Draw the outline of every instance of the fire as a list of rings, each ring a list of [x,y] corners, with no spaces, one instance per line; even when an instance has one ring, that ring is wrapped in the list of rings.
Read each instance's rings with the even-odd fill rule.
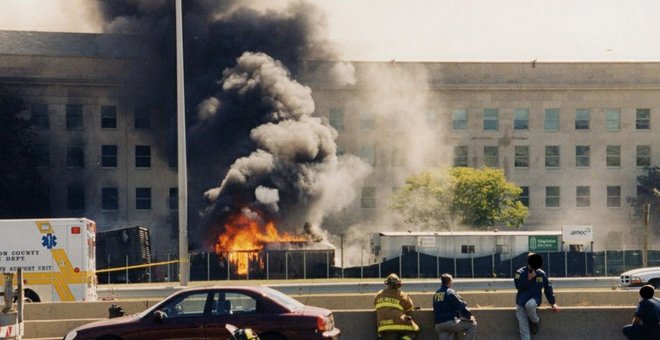
[[[262,270],[264,265],[259,256],[259,251],[263,249],[264,245],[271,242],[282,242],[305,241],[304,237],[292,235],[285,232],[280,235],[273,222],[268,222],[262,226],[260,222],[248,217],[243,214],[239,214],[231,219],[224,227],[224,233],[219,236],[215,244],[215,253],[227,253],[229,261],[234,267],[239,275],[247,275],[250,262],[257,262]]]

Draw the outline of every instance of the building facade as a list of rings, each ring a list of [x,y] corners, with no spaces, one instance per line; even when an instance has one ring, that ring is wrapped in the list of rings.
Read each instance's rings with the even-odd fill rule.
[[[593,225],[594,250],[642,248],[642,223],[625,199],[638,195],[637,176],[660,159],[660,148],[657,144],[660,106],[660,63],[644,62],[491,62],[436,62],[414,63],[396,62],[352,62],[352,74],[340,82],[314,73],[315,62],[309,62],[295,75],[300,82],[311,87],[317,114],[337,130],[337,153],[357,155],[374,168],[352,208],[325,222],[335,232],[355,223],[371,223],[383,232],[404,226],[389,210],[390,195],[404,184],[406,177],[433,167],[462,166],[479,168],[483,166],[502,168],[507,178],[523,188],[523,200],[531,212],[523,231],[560,230],[562,225]],[[140,39],[114,35],[0,31],[0,86],[19,93],[29,106],[25,115],[33,120],[42,157],[41,170],[48,184],[52,217],[84,216],[95,220],[102,231],[124,226],[145,225],[150,227],[154,253],[174,253],[177,248],[177,179],[176,156],[167,150],[177,138],[149,79],[142,76],[152,65]],[[658,247],[656,223],[651,223],[649,240],[652,247]]]
[[[29,107],[23,115],[32,121],[37,137],[35,141],[41,155],[40,168],[48,187],[51,217],[70,217],[83,216],[94,220],[101,231],[120,227],[142,225],[151,227],[154,253],[177,252],[177,177],[176,162],[167,157],[167,141],[174,138],[169,121],[161,117],[158,106],[153,104],[154,89],[144,76],[148,61],[142,58],[146,53],[138,38],[111,35],[4,31],[0,31],[0,85],[20,96]]]
[[[375,167],[363,189],[361,201],[354,206],[364,218],[378,220],[388,208],[390,193],[403,185],[405,178],[418,170],[407,166],[413,163],[403,155],[417,152],[418,141],[414,133],[405,133],[408,128],[430,136],[424,157],[426,167],[442,166],[493,167],[502,168],[508,180],[523,188],[522,200],[529,208],[529,218],[523,230],[560,230],[562,225],[592,225],[596,250],[613,249],[641,249],[643,235],[641,222],[625,199],[638,195],[638,177],[646,166],[657,164],[660,148],[657,143],[660,105],[660,63],[615,62],[595,63],[582,62],[576,63],[563,62],[541,63],[535,61],[486,63],[467,62],[407,63],[354,63],[356,81],[339,86],[317,79],[309,79],[319,114],[338,130],[338,150],[358,155]],[[657,228],[652,221],[648,236],[651,246],[656,247]]]

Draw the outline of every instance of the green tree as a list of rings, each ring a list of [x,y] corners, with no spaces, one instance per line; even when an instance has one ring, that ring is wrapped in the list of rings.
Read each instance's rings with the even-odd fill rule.
[[[452,195],[453,195],[452,185],[447,173],[439,170],[434,171],[426,171],[414,176],[409,177],[406,181],[404,187],[393,194],[391,207],[396,211],[402,215],[406,223],[417,225],[438,227],[449,229],[453,223],[453,216],[451,210]]]
[[[633,207],[636,217],[642,217],[643,213],[643,205],[653,203],[659,194],[658,190],[660,190],[660,167],[654,165],[645,167],[644,166],[643,173],[637,177],[638,187],[637,196],[630,196],[626,197],[626,201]],[[660,217],[660,210],[657,204],[651,204],[651,221],[657,221]]]
[[[428,226],[437,226],[441,228],[451,228],[456,219],[463,224],[474,226],[481,228],[501,224],[511,227],[519,227],[523,225],[528,215],[528,210],[520,200],[521,188],[507,181],[502,170],[491,168],[476,169],[459,167],[443,171],[439,170],[423,172],[407,179],[405,186],[394,194],[391,205],[394,210],[402,215],[407,223]]]
[[[34,132],[30,129],[30,122],[19,115],[27,108],[24,101],[15,94],[0,87],[0,146],[0,205],[0,218],[14,218],[43,217],[47,216],[49,209],[48,204],[47,191],[37,167],[37,160],[38,154],[33,145]]]
[[[460,217],[461,223],[479,227],[486,227],[502,223],[510,227],[519,227],[523,225],[528,215],[528,210],[520,200],[521,188],[507,181],[501,169],[487,168],[478,169],[459,167],[450,169],[451,177],[455,180],[453,209]]]

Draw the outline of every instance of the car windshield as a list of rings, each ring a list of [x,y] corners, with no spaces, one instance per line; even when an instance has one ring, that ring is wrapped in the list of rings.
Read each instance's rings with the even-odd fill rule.
[[[289,309],[293,310],[294,309],[298,309],[304,307],[305,305],[289,296],[281,292],[271,288],[265,286],[265,294],[278,303]]]

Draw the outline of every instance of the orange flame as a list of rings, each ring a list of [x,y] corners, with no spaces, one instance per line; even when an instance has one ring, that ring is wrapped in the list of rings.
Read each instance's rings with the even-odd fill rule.
[[[242,214],[232,217],[229,222],[225,226],[224,233],[219,236],[215,244],[215,253],[227,253],[229,262],[233,265],[239,275],[244,275],[248,273],[249,265],[250,262],[257,262],[262,270],[264,266],[263,262],[259,257],[259,251],[262,250],[265,244],[273,242],[282,242],[305,241],[305,237],[290,235],[285,232],[281,234],[277,231],[273,222],[268,222],[262,227],[259,222],[252,219]]]

